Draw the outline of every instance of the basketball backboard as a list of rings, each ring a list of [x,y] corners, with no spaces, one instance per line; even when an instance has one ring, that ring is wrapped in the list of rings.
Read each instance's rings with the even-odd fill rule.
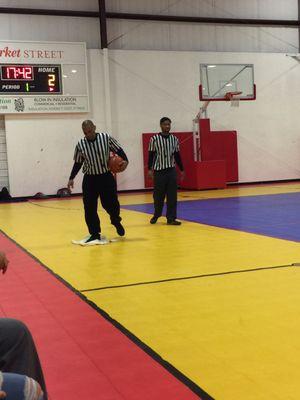
[[[199,93],[201,101],[228,101],[228,94],[233,92],[239,95],[234,97],[239,100],[256,100],[256,88],[254,82],[254,68],[253,64],[214,64],[200,64],[200,80]]]

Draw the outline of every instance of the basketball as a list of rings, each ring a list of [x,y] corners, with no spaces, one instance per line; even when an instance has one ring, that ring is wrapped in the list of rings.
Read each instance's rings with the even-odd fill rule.
[[[126,169],[127,165],[128,164],[125,164],[123,159],[117,155],[115,154],[111,156],[108,162],[108,166],[110,171],[113,173],[118,173],[122,172]]]

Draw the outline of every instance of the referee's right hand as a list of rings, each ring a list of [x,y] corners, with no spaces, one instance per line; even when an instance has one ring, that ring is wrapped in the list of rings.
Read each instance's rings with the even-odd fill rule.
[[[74,188],[74,181],[75,180],[71,179],[68,181],[68,185],[67,186],[70,191]]]

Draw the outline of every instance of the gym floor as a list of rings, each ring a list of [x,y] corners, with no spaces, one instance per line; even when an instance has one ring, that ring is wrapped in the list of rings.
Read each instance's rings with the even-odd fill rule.
[[[75,391],[77,398],[109,399],[178,400],[200,399],[235,400],[298,399],[300,388],[298,373],[300,366],[300,323],[298,319],[300,308],[300,244],[300,183],[251,185],[218,190],[179,193],[178,216],[183,226],[168,226],[162,217],[155,226],[149,224],[152,207],[151,193],[120,195],[121,212],[127,236],[102,246],[81,247],[71,244],[71,239],[80,239],[87,234],[83,216],[82,200],[79,196],[61,200],[47,200],[0,204],[1,229],[0,246],[8,254],[10,265],[7,274],[0,279],[0,315],[21,319],[28,324],[36,340],[44,368],[51,399],[72,399]],[[104,211],[100,208],[103,234],[111,240],[117,237]]]

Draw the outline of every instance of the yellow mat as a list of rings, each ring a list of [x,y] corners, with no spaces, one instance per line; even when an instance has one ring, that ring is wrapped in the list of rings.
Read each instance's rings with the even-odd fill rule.
[[[54,200],[0,205],[1,229],[13,239],[78,290],[100,289],[85,292],[86,296],[142,340],[216,399],[241,400],[298,399],[300,388],[296,375],[300,361],[299,331],[300,289],[298,282],[300,271],[297,267],[197,278],[150,284],[150,282],[247,269],[285,265],[300,262],[300,247],[298,243],[253,234],[188,222],[179,227],[168,226],[163,222],[153,225],[149,225],[149,215],[134,211],[122,210],[123,221],[127,231],[126,238],[105,246],[85,247],[71,245],[71,239],[79,239],[86,235],[81,199],[73,198],[69,200],[58,201]],[[287,193],[300,191],[299,184],[233,188],[222,191],[182,192],[179,196],[181,200]],[[120,195],[121,204],[135,204],[152,201],[151,194]],[[111,238],[117,237],[115,231],[104,212],[100,211],[104,234]],[[137,286],[116,287],[141,283]]]

